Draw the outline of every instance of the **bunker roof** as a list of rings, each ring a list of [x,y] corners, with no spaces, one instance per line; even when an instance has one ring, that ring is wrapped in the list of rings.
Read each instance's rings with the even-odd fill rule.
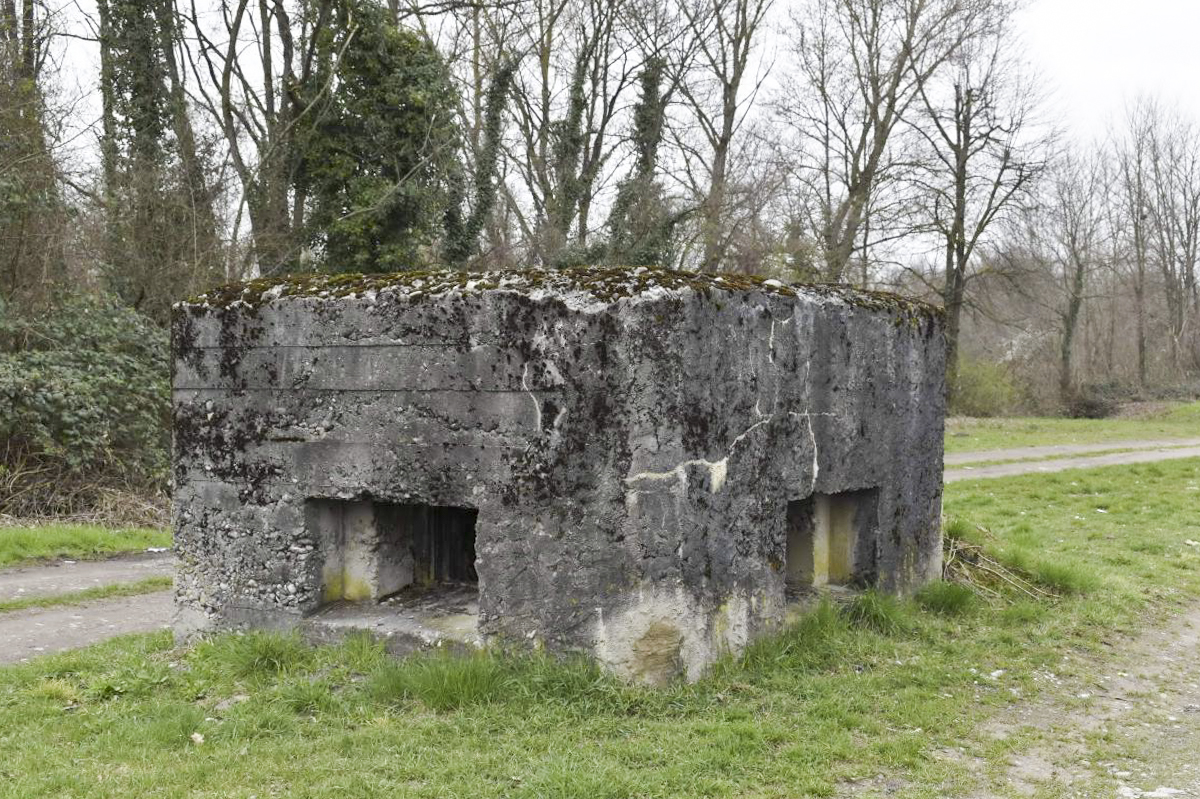
[[[716,293],[744,294],[754,292],[794,297],[805,296],[883,312],[891,312],[914,321],[943,315],[938,307],[890,293],[857,289],[845,285],[786,283],[780,280],[740,274],[687,272],[655,267],[588,266],[563,269],[498,270],[475,272],[435,269],[387,273],[301,274],[257,279],[224,285],[180,304],[191,308],[257,308],[282,298],[351,299],[359,297],[374,298],[384,293],[410,300],[456,293],[471,294],[497,290],[529,294],[552,293],[580,296],[603,304],[673,292],[694,291],[706,296]]]

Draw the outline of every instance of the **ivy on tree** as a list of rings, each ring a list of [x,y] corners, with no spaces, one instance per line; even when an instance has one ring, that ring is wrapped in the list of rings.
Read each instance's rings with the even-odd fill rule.
[[[321,28],[316,48],[321,79],[310,81],[303,90],[313,92],[308,119],[301,121],[295,201],[308,205],[306,225],[310,247],[327,271],[389,272],[413,268],[428,259],[426,250],[439,237],[451,198],[451,184],[458,167],[460,136],[455,118],[456,96],[447,67],[435,47],[419,35],[395,26],[382,6],[367,0],[348,0],[339,5],[337,23]]]

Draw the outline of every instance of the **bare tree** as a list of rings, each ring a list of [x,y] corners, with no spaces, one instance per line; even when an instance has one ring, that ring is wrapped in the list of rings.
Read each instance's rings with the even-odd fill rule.
[[[618,133],[628,94],[644,64],[630,27],[630,3],[605,0],[534,0],[492,30],[522,62],[514,82],[513,112],[515,135],[505,154],[509,170],[517,178],[517,185],[506,187],[524,238],[531,244],[536,258],[546,264],[569,262],[587,247],[593,226],[593,209],[599,194],[613,177],[610,165],[623,144]]]
[[[199,105],[206,111],[223,134],[231,162],[240,181],[254,239],[254,255],[263,274],[283,269],[298,257],[305,198],[302,193],[290,193],[300,166],[295,150],[296,125],[321,99],[327,87],[320,82],[323,65],[317,57],[317,41],[334,19],[334,0],[305,0],[295,20],[285,0],[219,0],[215,27],[192,0],[185,13],[195,50],[190,55]]]
[[[1160,269],[1164,288],[1169,330],[1171,359],[1176,370],[1184,368],[1183,354],[1189,322],[1197,303],[1196,263],[1200,256],[1200,131],[1190,120],[1160,110],[1151,115],[1149,127],[1149,173],[1152,179],[1153,195],[1150,205],[1152,251]]]
[[[696,63],[680,87],[688,112],[688,125],[697,128],[703,143],[702,147],[684,149],[691,161],[687,174],[703,176],[693,182],[700,210],[699,220],[702,249],[700,268],[706,271],[716,271],[723,260],[732,228],[729,204],[731,159],[734,155],[734,144],[768,72],[766,67],[751,75],[760,37],[772,0],[700,0],[694,3],[684,2],[681,7],[690,35],[695,43]]]
[[[909,157],[896,147],[894,134],[919,98],[922,89],[967,42],[987,31],[993,21],[992,0],[810,0],[792,14],[797,72],[777,104],[780,120],[794,132],[792,170],[813,198],[811,228],[823,251],[824,278],[835,282],[843,279],[854,258],[872,244],[863,233],[873,226],[876,236],[891,236],[882,220],[872,223],[871,212],[884,206],[879,196],[897,171],[909,167]]]
[[[940,79],[917,85],[920,101],[909,123],[927,146],[929,158],[923,158],[915,173],[925,198],[922,207],[943,247],[944,267],[939,291],[947,316],[947,390],[951,400],[956,385],[961,317],[980,248],[988,243],[990,235],[1026,201],[1046,166],[1053,135],[1043,130],[1031,130],[1040,100],[1031,83],[1020,74],[1020,66],[1013,54],[1006,26],[998,24],[978,40],[965,42],[959,52],[950,59]]]
[[[1116,202],[1116,212],[1121,223],[1113,226],[1117,234],[1127,239],[1127,252],[1134,291],[1137,346],[1137,372],[1139,385],[1146,386],[1147,379],[1146,290],[1151,241],[1150,230],[1152,220],[1151,153],[1154,137],[1153,129],[1157,112],[1154,102],[1142,98],[1128,110],[1123,138],[1117,145],[1120,193]]]
[[[1071,153],[1060,158],[1052,170],[1042,204],[1026,212],[1026,229],[1031,245],[1031,261],[1040,266],[1058,282],[1058,296],[1050,299],[1060,331],[1058,381],[1060,400],[1068,406],[1077,394],[1073,361],[1082,309],[1087,298],[1091,278],[1104,263],[1109,232],[1107,227],[1106,196],[1111,182],[1104,165],[1106,156],[1099,152],[1081,154]],[[1032,301],[1043,304],[1048,300],[1030,295]]]

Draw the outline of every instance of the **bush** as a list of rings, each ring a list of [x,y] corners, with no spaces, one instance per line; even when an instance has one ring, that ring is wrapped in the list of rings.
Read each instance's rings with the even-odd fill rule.
[[[96,502],[101,487],[134,487],[148,491],[163,490],[168,477],[170,435],[169,344],[167,333],[139,314],[103,298],[70,298],[51,311],[36,315],[10,312],[0,304],[0,513],[27,515],[80,512]]]
[[[960,359],[956,381],[950,396],[950,412],[955,415],[978,417],[989,417],[1011,415],[1021,403],[1021,393],[1008,369],[1003,365],[964,357]]]
[[[1066,402],[1068,415],[1073,418],[1101,419],[1110,417],[1116,413],[1126,392],[1117,384],[1108,383],[1086,385],[1076,389]]]

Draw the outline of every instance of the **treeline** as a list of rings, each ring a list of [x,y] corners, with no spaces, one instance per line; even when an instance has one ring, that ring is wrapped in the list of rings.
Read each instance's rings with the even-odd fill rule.
[[[1097,394],[1185,385],[1200,366],[1194,269],[1200,229],[1200,138],[1190,123],[1145,101],[1100,148],[1065,143],[1012,32],[1012,0],[244,0],[99,0],[82,15],[38,0],[0,0],[0,312],[6,315],[0,390],[11,406],[1,419],[7,473],[53,474],[65,461],[67,425],[47,416],[39,444],[27,434],[29,414],[65,412],[46,398],[63,374],[28,367],[30,353],[53,351],[64,330],[50,329],[86,296],[89,308],[109,308],[126,333],[69,331],[77,349],[94,346],[81,375],[121,362],[142,323],[165,326],[171,302],[221,281],[296,271],[391,271],[442,265],[465,269],[548,267],[593,263],[736,271],[898,290],[940,302],[947,309],[952,404],[976,412],[1090,409]],[[86,97],[72,97],[64,65],[90,57],[99,65]],[[97,428],[114,463],[146,442]],[[148,380],[145,390],[166,418],[161,384]]]

